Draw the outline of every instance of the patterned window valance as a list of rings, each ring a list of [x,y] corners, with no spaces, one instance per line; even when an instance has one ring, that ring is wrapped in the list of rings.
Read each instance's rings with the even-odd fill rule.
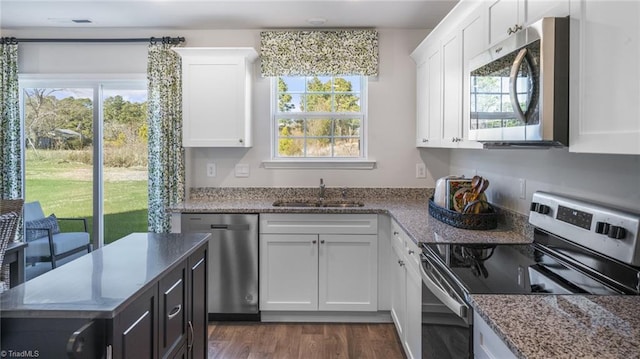
[[[374,76],[378,75],[378,33],[374,30],[333,30],[317,31],[267,31],[261,32],[261,65],[262,75],[266,77],[272,76],[355,75]]]

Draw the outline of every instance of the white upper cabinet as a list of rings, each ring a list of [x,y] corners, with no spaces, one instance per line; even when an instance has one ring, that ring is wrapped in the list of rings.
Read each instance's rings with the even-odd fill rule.
[[[523,28],[525,20],[524,15],[524,0],[498,0],[488,5],[489,33],[489,38],[490,44],[494,44],[504,39]]]
[[[514,33],[521,30],[530,24],[544,17],[563,17],[568,15],[569,9],[569,0],[498,0],[490,2],[487,9],[489,24],[489,43],[493,45]]]
[[[439,147],[442,137],[442,105],[441,101],[442,97],[442,71],[440,45],[439,41],[422,43],[411,55],[416,62],[417,68],[416,100],[417,104],[416,132],[416,147]]]
[[[456,30],[449,35],[444,37],[442,43],[442,52],[443,74],[442,89],[443,99],[442,118],[443,122],[442,141],[443,147],[458,147],[458,142],[462,141],[461,91],[462,64],[461,57],[462,53],[461,51],[459,31]]]
[[[569,151],[574,152],[640,155],[640,69],[638,65],[640,52],[640,1],[597,1],[583,0],[571,2],[570,55],[570,136]]]
[[[470,74],[469,60],[484,51],[488,45],[488,38],[486,30],[486,17],[483,11],[474,12],[463,24],[461,31],[462,55],[462,65],[463,69],[462,76],[462,131],[464,140],[463,144],[474,144],[480,147],[479,143],[473,141],[477,138],[470,138],[468,130],[470,126]]]
[[[526,23],[530,24],[539,20],[544,17],[564,17],[569,15],[569,0],[529,0],[525,2],[526,8]]]
[[[251,104],[252,72],[253,62],[257,57],[257,52],[252,48],[174,48],[182,56],[183,116],[183,147],[248,147],[252,146],[251,133]]]

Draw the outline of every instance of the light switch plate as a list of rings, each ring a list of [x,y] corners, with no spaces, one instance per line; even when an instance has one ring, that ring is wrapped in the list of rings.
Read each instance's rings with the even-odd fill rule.
[[[250,172],[250,168],[249,164],[236,164],[235,169],[235,177],[249,177]]]

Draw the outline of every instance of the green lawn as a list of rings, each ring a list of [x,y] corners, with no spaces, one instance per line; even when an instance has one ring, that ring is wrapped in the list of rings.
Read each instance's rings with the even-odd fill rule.
[[[49,151],[39,150],[37,156],[32,150],[28,150],[26,165],[26,189],[25,198],[27,202],[39,200],[46,215],[53,213],[58,217],[77,218],[87,218],[90,234],[92,230],[92,178],[90,165],[64,160],[64,151]],[[128,180],[126,175],[115,180],[107,178],[104,186],[105,210],[104,228],[105,244],[110,243],[132,232],[147,232],[147,180],[140,180],[139,170],[134,180]],[[80,229],[75,221],[67,223],[61,220],[60,225],[63,231]],[[131,173],[130,169],[121,169],[107,168],[104,173]]]

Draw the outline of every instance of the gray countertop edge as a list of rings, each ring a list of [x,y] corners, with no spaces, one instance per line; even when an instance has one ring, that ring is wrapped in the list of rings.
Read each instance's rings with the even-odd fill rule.
[[[19,308],[9,308],[5,305],[0,308],[1,317],[10,318],[28,318],[32,317],[43,318],[66,318],[89,319],[111,319],[118,315],[121,311],[155,285],[160,278],[174,269],[183,261],[198,250],[202,246],[207,244],[211,235],[209,234],[198,233],[198,235],[203,235],[203,237],[195,243],[172,262],[166,266],[152,278],[148,278],[145,283],[129,296],[118,303],[114,308],[109,310],[84,308],[79,310],[76,304],[72,303],[68,305],[69,309],[63,308],[46,308],[47,304],[38,304],[30,306],[23,306]],[[25,286],[26,282],[1,294],[2,296],[9,295],[11,291],[18,291]],[[61,306],[58,302],[54,304]]]

